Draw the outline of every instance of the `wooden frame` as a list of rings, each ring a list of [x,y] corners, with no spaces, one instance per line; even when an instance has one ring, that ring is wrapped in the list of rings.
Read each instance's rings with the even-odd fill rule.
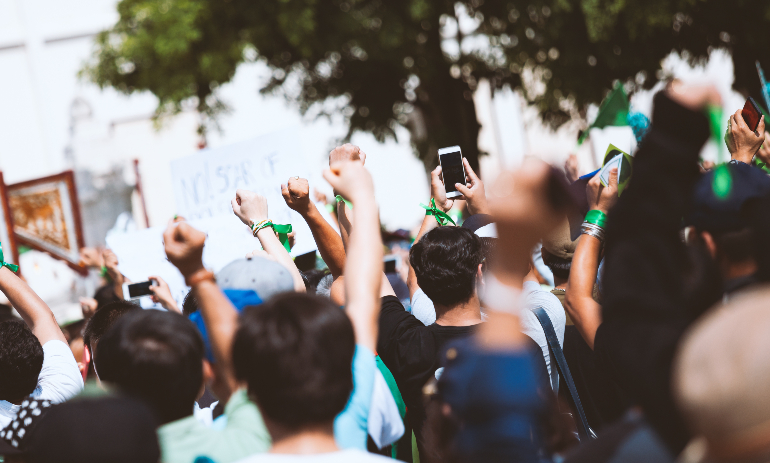
[[[13,231],[17,241],[37,250],[45,252],[58,259],[65,261],[72,268],[82,274],[88,273],[86,268],[79,266],[79,251],[84,245],[80,208],[77,196],[73,171],[66,171],[58,174],[7,186],[9,208],[13,216]],[[40,228],[40,223],[51,226],[47,229]]]
[[[7,262],[18,265],[19,263],[19,257],[18,248],[13,228],[13,217],[10,212],[10,208],[8,198],[8,191],[4,181],[3,173],[0,170],[0,241],[2,248],[4,259]]]

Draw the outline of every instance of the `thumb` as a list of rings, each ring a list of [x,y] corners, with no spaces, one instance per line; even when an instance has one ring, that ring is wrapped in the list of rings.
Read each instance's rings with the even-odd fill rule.
[[[455,186],[457,190],[461,192],[466,199],[471,198],[472,194],[471,190],[464,185],[460,183],[456,183]]]
[[[609,181],[609,186],[616,189],[618,186],[618,170],[617,168],[613,168],[610,172]]]
[[[765,126],[765,122],[764,115],[762,115],[759,122],[756,130],[760,137],[764,138]]]
[[[287,185],[285,184],[281,184],[281,193],[284,199],[287,200],[289,199],[289,190]]]

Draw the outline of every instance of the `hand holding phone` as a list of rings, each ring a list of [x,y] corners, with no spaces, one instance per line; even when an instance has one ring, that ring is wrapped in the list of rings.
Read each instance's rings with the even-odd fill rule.
[[[730,116],[727,132],[725,136],[725,141],[732,159],[738,161],[745,163],[751,163],[753,158],[764,142],[765,130],[765,123],[764,118],[761,114],[758,119],[758,123],[754,129],[744,117],[745,108]],[[747,101],[747,105],[751,106],[750,101]],[[753,110],[751,110],[747,113],[751,115]]]
[[[441,171],[447,199],[454,199],[462,196],[461,192],[456,189],[455,184],[466,185],[466,174],[461,151],[460,146],[453,146],[450,147],[438,149],[439,163],[442,169]]]
[[[151,290],[151,286],[157,286],[157,281],[153,280],[149,280],[144,282],[134,283],[123,283],[123,292],[124,300],[128,301],[140,298],[146,296],[151,296],[155,293]]]

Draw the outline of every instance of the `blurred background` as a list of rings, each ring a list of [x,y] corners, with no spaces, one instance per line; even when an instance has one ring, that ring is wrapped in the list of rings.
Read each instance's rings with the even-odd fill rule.
[[[0,167],[8,184],[74,170],[87,246],[103,246],[108,232],[162,225],[177,212],[171,181],[171,162],[205,149],[216,149],[288,128],[296,132],[302,149],[290,159],[311,173],[310,185],[331,196],[320,174],[331,148],[347,140],[362,147],[375,180],[384,228],[414,230],[425,213],[417,204],[429,200],[428,172],[437,165],[436,150],[457,144],[485,181],[491,182],[502,168],[516,166],[524,156],[536,156],[562,168],[572,154],[572,168],[580,175],[597,169],[609,142],[632,153],[636,144],[630,127],[623,123],[597,124],[600,104],[614,90],[622,89],[632,112],[650,115],[652,94],[669,78],[716,83],[723,97],[724,129],[728,115],[741,108],[748,94],[763,103],[756,62],[770,66],[767,31],[770,9],[767,2],[702,0],[482,0],[460,1],[427,0],[0,0]],[[67,265],[33,250],[21,255],[22,272],[48,302],[75,307],[76,295],[87,291]],[[703,159],[717,160],[719,145],[712,141],[704,148]],[[577,141],[584,131],[591,135],[582,144]]]

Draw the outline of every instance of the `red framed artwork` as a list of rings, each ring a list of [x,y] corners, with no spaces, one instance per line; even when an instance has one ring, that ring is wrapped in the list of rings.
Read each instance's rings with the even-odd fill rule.
[[[14,184],[7,186],[8,202],[12,216],[13,233],[17,242],[47,253],[68,263],[75,270],[82,273],[88,271],[79,265],[79,251],[84,245],[80,209],[74,179],[73,171],[66,171],[59,174]]]
[[[2,172],[0,172],[0,245],[2,246],[3,258],[5,262],[19,265],[19,255],[13,228],[13,218],[10,211],[7,187],[5,184]]]

